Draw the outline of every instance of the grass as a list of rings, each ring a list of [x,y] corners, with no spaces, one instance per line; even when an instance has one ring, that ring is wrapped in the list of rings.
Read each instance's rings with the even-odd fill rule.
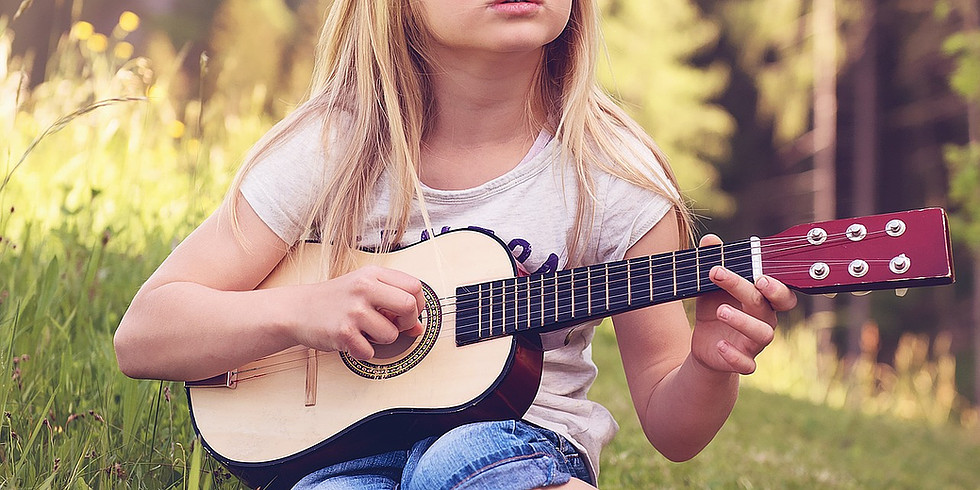
[[[0,60],[0,203],[0,488],[235,488],[239,486],[196,445],[180,383],[129,380],[117,370],[111,345],[112,333],[137,288],[180,240],[217,205],[243,154],[272,122],[263,112],[260,96],[253,102],[213,97],[207,104],[174,96],[172,70],[180,58],[150,61],[116,56],[112,46],[122,42],[118,29],[101,44],[66,36],[56,52],[48,82],[28,91],[20,74],[20,60]],[[638,429],[626,391],[611,330],[602,328],[596,338],[596,358],[602,374],[592,394],[611,408],[624,429],[603,455],[602,488],[812,488],[971,488],[980,485],[980,449],[975,432],[949,422],[949,404],[929,404],[947,383],[949,370],[918,359],[895,378],[915,380],[913,394],[932,410],[889,411],[909,398],[896,389],[855,407],[845,402],[851,386],[787,368],[813,358],[812,346],[795,338],[781,339],[765,354],[773,363],[745,384],[768,389],[746,388],[727,427],[697,459],[683,464],[671,464],[653,452]],[[8,53],[11,35],[0,19],[0,55]],[[813,392],[845,395],[812,397]],[[874,416],[860,408],[874,406]]]

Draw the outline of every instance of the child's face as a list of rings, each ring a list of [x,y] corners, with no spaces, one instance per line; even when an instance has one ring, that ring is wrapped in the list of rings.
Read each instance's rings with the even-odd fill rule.
[[[559,36],[569,21],[572,0],[458,0],[451,2],[440,0],[415,0],[417,14],[422,16],[437,46],[456,50],[483,51],[490,53],[516,53],[538,50]]]

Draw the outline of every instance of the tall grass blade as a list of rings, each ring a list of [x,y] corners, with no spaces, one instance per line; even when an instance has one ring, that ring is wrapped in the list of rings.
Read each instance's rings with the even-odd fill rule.
[[[104,107],[119,103],[139,101],[146,101],[147,97],[116,97],[97,101],[87,106],[81,108],[60,118],[49,126],[40,134],[32,140],[16,164],[9,171],[0,185],[0,193],[7,186],[14,172],[25,162],[27,158],[43,139],[65,128],[70,122],[79,117]]]
[[[203,445],[199,439],[195,439],[191,456],[191,465],[187,479],[187,490],[200,490],[200,486],[202,467],[202,447]]]
[[[32,6],[34,0],[23,0],[20,5],[13,17],[13,20],[17,20],[24,12]]]
[[[46,419],[43,414],[49,413],[54,403],[58,389],[54,389],[52,394],[43,411],[38,412],[42,414],[24,445],[25,450],[22,454],[14,470],[12,481],[16,483],[21,470],[31,457],[31,452],[30,450],[33,445],[43,426]]]

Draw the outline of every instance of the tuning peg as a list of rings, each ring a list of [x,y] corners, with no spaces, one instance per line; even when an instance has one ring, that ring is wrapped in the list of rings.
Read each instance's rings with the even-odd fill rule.
[[[900,288],[895,290],[895,293],[897,297],[903,297],[907,294],[908,290],[908,288]]]
[[[854,296],[864,296],[870,293],[872,291],[855,291],[851,293]]]
[[[836,298],[837,294],[838,293],[825,293],[821,295],[823,296],[832,299]]]

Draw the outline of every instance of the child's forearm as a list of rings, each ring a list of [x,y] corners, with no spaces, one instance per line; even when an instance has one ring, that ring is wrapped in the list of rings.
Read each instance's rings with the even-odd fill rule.
[[[281,330],[286,320],[282,310],[289,300],[286,290],[234,291],[221,291],[190,282],[174,282],[139,293],[121,322],[114,340],[119,366],[130,377],[179,380],[192,380],[204,378],[236,368],[248,362],[291,346],[292,342]]]
[[[684,362],[665,377],[651,394],[646,410],[639,415],[648,439],[664,456],[673,461],[685,461],[697,455],[713,438],[728,418],[737,398],[740,375],[716,371],[702,365],[689,354]]]

